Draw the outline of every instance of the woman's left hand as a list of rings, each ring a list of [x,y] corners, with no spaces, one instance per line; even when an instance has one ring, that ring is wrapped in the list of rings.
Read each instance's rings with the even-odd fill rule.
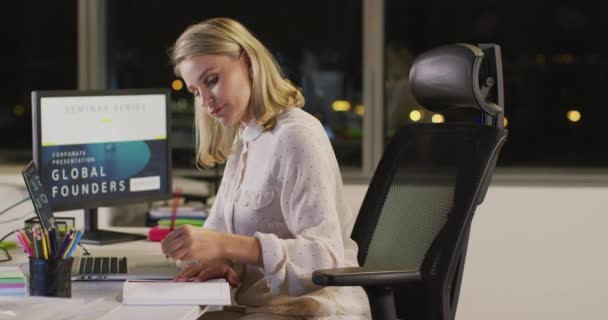
[[[189,225],[185,225],[176,229],[170,233],[162,240],[161,245],[163,253],[171,258],[183,260],[197,260],[202,262],[220,259],[225,259],[224,240],[225,234]]]

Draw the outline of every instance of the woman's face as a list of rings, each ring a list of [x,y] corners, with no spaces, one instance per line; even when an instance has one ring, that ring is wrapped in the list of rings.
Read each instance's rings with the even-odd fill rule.
[[[251,97],[251,89],[252,83],[249,71],[249,65],[243,53],[238,60],[226,55],[202,55],[189,58],[180,63],[179,70],[188,90],[195,96],[195,108],[201,108],[224,126],[229,127],[239,123],[246,125],[250,120],[249,104]]]

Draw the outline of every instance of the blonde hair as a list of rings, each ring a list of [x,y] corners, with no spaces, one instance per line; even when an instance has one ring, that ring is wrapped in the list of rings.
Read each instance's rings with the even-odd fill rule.
[[[170,54],[175,74],[180,77],[179,66],[181,62],[195,56],[214,54],[226,55],[237,59],[244,53],[251,63],[252,79],[251,97],[248,110],[259,125],[263,127],[265,131],[270,130],[275,126],[279,115],[289,106],[302,107],[304,103],[304,99],[300,91],[285,77],[272,55],[260,41],[249,31],[237,21],[226,18],[213,18],[190,26],[180,35],[171,49]],[[225,162],[232,151],[237,136],[239,124],[229,127],[223,127],[212,117],[200,109],[195,101],[196,152],[197,164],[207,168]]]

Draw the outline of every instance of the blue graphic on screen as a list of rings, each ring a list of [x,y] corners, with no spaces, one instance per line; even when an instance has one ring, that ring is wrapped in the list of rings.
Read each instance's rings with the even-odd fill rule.
[[[45,146],[41,148],[41,162],[39,166],[43,175],[42,178],[49,194],[53,205],[76,201],[80,202],[113,200],[127,198],[135,193],[142,196],[163,192],[167,185],[167,141],[162,140],[128,141],[52,146]],[[131,180],[139,180],[137,190],[131,190]]]

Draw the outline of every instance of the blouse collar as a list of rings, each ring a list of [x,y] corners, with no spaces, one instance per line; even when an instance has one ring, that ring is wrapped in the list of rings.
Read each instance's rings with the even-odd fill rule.
[[[252,117],[248,124],[243,128],[242,135],[243,140],[248,143],[258,138],[263,132],[264,128],[260,125],[259,125],[254,117]]]

